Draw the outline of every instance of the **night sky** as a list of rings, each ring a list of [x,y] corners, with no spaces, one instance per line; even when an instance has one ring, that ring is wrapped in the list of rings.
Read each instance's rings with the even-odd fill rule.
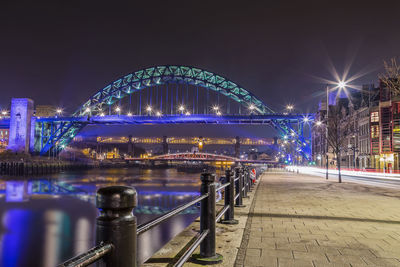
[[[281,111],[287,103],[293,103],[301,111],[313,111],[325,84],[314,77],[334,78],[328,68],[330,60],[341,74],[347,63],[352,63],[350,74],[367,71],[366,75],[354,82],[359,84],[376,82],[377,73],[382,71],[382,61],[400,53],[400,18],[398,14],[400,1],[358,1],[347,1],[342,4],[336,1],[314,1],[226,1],[130,1],[130,5],[115,1],[54,1],[47,3],[36,1],[25,4],[7,0],[0,3],[0,82],[1,89],[0,108],[8,107],[11,97],[28,97],[34,99],[36,104],[49,104],[63,107],[70,111],[74,110],[94,93],[108,83],[127,73],[150,66],[162,64],[189,65],[207,69],[231,79],[257,95],[274,110]]]

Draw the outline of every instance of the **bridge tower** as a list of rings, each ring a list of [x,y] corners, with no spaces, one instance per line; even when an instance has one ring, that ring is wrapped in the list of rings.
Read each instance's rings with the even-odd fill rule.
[[[236,135],[234,148],[235,150],[235,157],[238,158],[240,157],[240,138],[241,137],[237,136]]]
[[[13,98],[11,102],[10,126],[9,143],[8,148],[15,152],[23,152],[28,153],[30,149],[31,130],[33,122],[31,122],[33,115],[34,108],[34,104],[33,100],[26,98]]]
[[[164,135],[163,138],[162,146],[163,150],[163,154],[168,154],[169,151],[168,146],[167,140],[167,136]]]
[[[134,156],[134,145],[132,135],[129,135],[128,138],[128,155],[130,156]]]

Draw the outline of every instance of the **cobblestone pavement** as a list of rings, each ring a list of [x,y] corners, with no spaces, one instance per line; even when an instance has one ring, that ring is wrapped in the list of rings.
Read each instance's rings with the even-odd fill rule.
[[[264,174],[257,189],[235,265],[248,267],[263,266],[372,266],[400,266],[400,191],[391,189],[380,188],[351,183],[337,184],[336,180],[328,181],[322,178],[282,172]]]

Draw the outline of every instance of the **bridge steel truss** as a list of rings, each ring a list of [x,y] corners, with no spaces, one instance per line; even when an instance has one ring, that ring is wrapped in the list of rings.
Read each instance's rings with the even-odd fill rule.
[[[73,113],[72,117],[66,118],[36,118],[34,151],[39,152],[43,156],[52,151],[56,153],[64,149],[86,124],[136,124],[153,123],[157,124],[166,123],[219,123],[242,124],[263,124],[268,123],[281,133],[282,137],[287,136],[292,139],[298,153],[308,160],[311,159],[311,139],[304,136],[303,125],[308,122],[303,121],[305,115],[288,115],[278,114],[271,109],[262,101],[250,92],[237,84],[221,76],[205,70],[193,67],[167,65],[163,66],[157,66],[137,71],[120,78],[109,84],[94,95]],[[109,107],[123,98],[147,88],[170,83],[187,84],[210,89],[232,99],[238,103],[248,107],[252,106],[254,115],[242,116],[216,116],[210,115],[184,116],[164,115],[160,117],[148,116],[135,116],[113,115],[101,117],[100,114],[105,106]],[[314,119],[309,113],[309,120]],[[262,119],[257,115],[266,117]]]

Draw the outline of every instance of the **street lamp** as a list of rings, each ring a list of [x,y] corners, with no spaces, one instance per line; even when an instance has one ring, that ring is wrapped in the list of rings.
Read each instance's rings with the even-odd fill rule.
[[[146,109],[147,112],[150,113],[152,112],[152,107],[151,106],[147,106]]]
[[[183,113],[185,109],[185,106],[184,105],[180,105],[178,109],[181,113]]]
[[[60,115],[62,114],[63,110],[61,108],[57,108],[56,111],[57,114]]]
[[[286,106],[286,108],[290,113],[294,108],[294,106],[290,104]]]
[[[117,113],[118,111],[118,115],[120,115],[120,113],[121,109],[118,105],[115,110]]]
[[[329,162],[328,149],[329,151],[328,139],[329,135],[328,134],[328,127],[329,109],[329,86],[327,83],[326,88],[326,156],[326,180],[328,180],[328,173],[329,165],[328,160]],[[345,81],[338,81],[335,88],[339,88],[341,90],[345,89],[347,85],[347,82]],[[340,172],[339,175],[340,177]]]

